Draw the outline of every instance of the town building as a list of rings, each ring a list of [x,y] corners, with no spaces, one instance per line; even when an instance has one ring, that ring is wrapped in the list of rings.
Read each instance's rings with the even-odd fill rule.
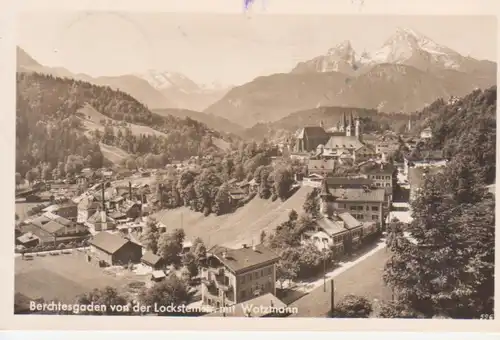
[[[393,182],[396,168],[393,164],[389,163],[372,161],[368,161],[360,165],[359,168],[360,174],[372,181],[374,186],[378,188],[384,188],[386,193],[388,203],[392,201],[393,191],[394,191]]]
[[[51,205],[41,211],[48,212],[49,212],[67,219],[74,221],[76,221],[78,216],[78,209],[77,205],[72,202],[68,202],[61,204],[57,204]]]
[[[379,158],[383,160],[383,161],[387,161],[399,148],[400,146],[398,141],[380,141],[375,144],[375,152]]]
[[[330,160],[326,159],[309,159],[307,165],[307,170],[308,176],[315,174],[320,175],[325,177],[328,176],[332,175],[335,168],[335,160],[331,159]]]
[[[82,223],[86,222],[91,216],[95,214],[98,209],[99,211],[100,205],[100,204],[94,200],[93,196],[84,196],[79,202],[77,206],[77,222]]]
[[[387,206],[385,191],[383,188],[374,188],[367,186],[361,188],[357,187],[340,187],[332,186],[332,189],[328,184],[328,179],[325,179],[321,185],[322,194],[332,198],[323,203],[327,204],[329,209],[337,211],[348,211],[353,217],[361,222],[378,222],[382,225],[384,220],[384,207]]]
[[[250,246],[245,245],[239,249],[233,249],[217,246],[212,247],[207,252],[206,268],[202,270],[202,300],[203,304],[217,308],[237,304],[267,293],[276,294],[275,290],[276,274],[276,264],[279,260],[279,256],[262,245]]]
[[[426,127],[428,128],[423,129],[420,134],[420,138],[423,139],[431,139],[433,135],[432,133],[432,129],[430,127]]]
[[[329,136],[327,132],[323,128],[319,126],[310,126],[302,128],[297,134],[296,139],[296,144],[294,148],[293,147],[293,152],[304,153],[312,152],[316,150],[319,145],[324,145],[328,140]]]
[[[415,149],[415,150],[408,154],[404,156],[404,174],[408,176],[409,172],[409,168],[414,167],[437,167],[446,166],[448,161],[444,154],[443,150],[419,150]]]
[[[164,265],[163,259],[159,256],[155,254],[150,251],[145,251],[141,259],[141,263],[152,270],[159,270],[163,269]]]
[[[50,234],[55,238],[62,237],[66,237],[79,235],[83,235],[88,233],[87,227],[80,223],[75,222],[60,216],[54,214],[50,212],[43,213],[43,216],[51,220],[43,224],[39,227],[44,230]]]
[[[116,227],[116,221],[109,216],[108,215],[105,210],[97,210],[84,224],[87,225],[91,233],[95,233],[108,230],[114,230]]]
[[[29,232],[19,236],[16,240],[16,244],[21,245],[26,248],[31,248],[36,246],[41,243],[40,238],[36,235],[31,232]]]
[[[90,242],[90,250],[88,254],[88,260],[97,262],[101,266],[127,265],[131,263],[139,263],[142,256],[142,247],[139,245],[117,234],[113,234],[105,231],[95,235]]]
[[[321,218],[316,219],[314,227],[302,234],[302,242],[309,242],[313,244],[320,250],[333,250],[338,257],[348,252],[349,253],[356,249],[361,245],[364,238],[374,235],[377,231],[377,220],[365,221],[361,222],[349,211],[337,208],[334,204],[337,199],[329,190],[326,180],[322,183],[320,195],[320,212]]]
[[[338,189],[342,188],[347,189],[371,187],[375,186],[373,180],[361,177],[352,178],[350,177],[329,177],[324,179],[329,189]]]

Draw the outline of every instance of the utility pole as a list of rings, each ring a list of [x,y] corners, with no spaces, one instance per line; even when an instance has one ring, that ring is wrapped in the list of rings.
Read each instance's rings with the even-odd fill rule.
[[[324,269],[323,267],[324,271],[323,279],[324,283],[324,292],[326,292],[326,256],[324,255],[323,259]],[[333,280],[332,281],[333,283]]]
[[[226,317],[225,302],[225,293],[223,289],[222,292],[222,305],[223,317]]]
[[[333,279],[330,281],[331,283],[331,315],[333,317],[335,307],[334,298],[335,287],[334,284],[334,279]]]

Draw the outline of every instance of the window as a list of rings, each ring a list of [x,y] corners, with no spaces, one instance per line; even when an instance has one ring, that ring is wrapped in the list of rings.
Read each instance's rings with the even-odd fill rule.
[[[386,183],[386,187],[390,187],[392,185],[390,183]]]
[[[255,272],[254,275],[254,279],[258,279],[258,272]]]
[[[242,276],[241,281],[242,284],[246,283],[245,282],[245,276]]]
[[[251,281],[252,279],[252,274],[248,274],[248,281]]]
[[[262,268],[260,275],[262,278],[264,275],[264,271]]]
[[[357,210],[357,207],[355,206],[350,206],[350,210]]]
[[[378,187],[380,187],[380,183],[377,182],[376,185]]]
[[[244,290],[240,292],[242,293],[240,294],[242,299],[244,299],[246,295],[246,291]]]
[[[378,220],[378,215],[372,215],[372,220]]]
[[[377,206],[372,206],[372,211],[379,211],[379,207]]]
[[[268,269],[268,275],[271,275],[272,273],[272,269],[270,266]]]

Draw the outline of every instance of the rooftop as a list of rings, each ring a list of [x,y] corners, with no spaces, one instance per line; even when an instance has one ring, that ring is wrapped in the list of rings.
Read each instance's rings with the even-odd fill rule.
[[[343,212],[338,215],[339,217],[345,224],[349,229],[352,229],[358,227],[362,225],[363,224],[356,219],[349,213],[347,212]]]
[[[335,167],[335,160],[317,159],[312,159],[308,160],[308,169],[310,170],[325,169],[329,169],[333,170]]]
[[[104,231],[99,233],[94,236],[90,243],[92,245],[111,254],[115,253],[117,251],[130,241],[116,234],[109,233]]]
[[[18,241],[22,243],[24,243],[39,239],[38,236],[37,236],[30,232],[26,233],[17,238]]]
[[[65,226],[59,223],[54,220],[51,221],[43,225],[41,228],[51,234],[53,234],[60,230],[65,228]]]
[[[421,161],[440,160],[444,160],[445,158],[443,150],[415,150],[410,153],[406,155],[405,156],[406,159],[410,161]]]
[[[147,263],[148,264],[153,265],[153,266],[158,264],[161,260],[161,257],[155,254],[150,251],[146,251],[143,255],[141,259],[141,261],[143,261]]]
[[[325,218],[318,219],[316,223],[317,223],[317,226],[325,232],[330,236],[331,236],[347,231],[347,229],[346,229],[343,221],[335,220],[324,217]]]
[[[362,147],[363,147],[363,145],[358,139],[356,136],[332,136],[325,145],[325,149],[337,149],[339,148],[354,149],[356,150]]]
[[[298,131],[297,138],[303,138],[306,134],[309,138],[314,137],[326,137],[327,133],[322,127],[318,126],[308,126],[310,127],[305,127]]]
[[[251,246],[238,249],[232,249],[215,245],[207,252],[216,257],[220,261],[227,267],[235,273],[242,272],[253,267],[270,263],[276,262],[279,260],[279,256],[269,249],[260,244],[255,246],[255,250]]]
[[[336,201],[343,201],[372,202],[383,203],[385,200],[385,189],[381,188],[372,189],[352,188],[334,188],[330,190],[332,195],[336,197]]]
[[[358,178],[336,177],[328,177],[327,179],[326,177],[327,184],[330,188],[341,187],[356,187],[369,186],[375,184],[372,180],[360,177]]]

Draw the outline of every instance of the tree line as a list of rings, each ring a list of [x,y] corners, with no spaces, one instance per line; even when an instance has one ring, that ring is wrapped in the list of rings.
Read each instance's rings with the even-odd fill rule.
[[[443,172],[426,177],[418,196],[412,203],[413,221],[406,226],[396,220],[389,225],[389,232],[387,243],[392,255],[385,267],[384,280],[394,291],[395,299],[388,306],[385,317],[435,317],[477,319],[485,315],[493,316],[494,296],[495,210],[495,198],[485,187],[494,179],[495,168],[496,113],[496,87],[483,91],[476,91],[454,103],[446,105],[440,102],[433,106],[440,114],[432,114],[429,121],[434,133],[430,146],[441,146],[450,150],[451,159]]]
[[[153,185],[153,190],[158,202],[157,209],[172,209],[182,206],[188,207],[195,211],[203,213],[207,216],[212,213],[219,215],[230,213],[245,204],[257,195],[262,199],[285,200],[291,195],[291,188],[296,167],[293,163],[287,160],[272,163],[273,148],[264,143],[258,144],[254,142],[246,143],[242,142],[222,157],[218,158],[199,159],[195,167],[179,171],[172,169],[165,174],[157,176]],[[254,189],[239,189],[233,182],[251,181],[255,180]],[[231,200],[231,194],[235,190],[245,195],[244,199]]]
[[[145,106],[126,93],[106,86],[98,86],[83,81],[34,73],[17,73],[16,141],[16,169],[23,177],[30,170],[38,166],[40,173],[44,164],[49,164],[52,169],[56,168],[61,161],[65,165],[69,155],[84,157],[86,165],[97,168],[103,165],[103,157],[97,142],[105,142],[136,154],[154,153],[158,155],[164,155],[170,159],[176,159],[205,152],[212,148],[211,139],[220,137],[218,133],[209,129],[203,124],[188,118],[183,119],[171,116],[161,116],[153,113]],[[85,105],[89,105],[111,119],[150,127],[164,133],[167,137],[149,136],[132,136],[129,129],[119,129],[116,133],[114,128],[108,127],[97,139],[94,131],[93,139],[85,136],[80,118],[87,118],[79,111]]]

